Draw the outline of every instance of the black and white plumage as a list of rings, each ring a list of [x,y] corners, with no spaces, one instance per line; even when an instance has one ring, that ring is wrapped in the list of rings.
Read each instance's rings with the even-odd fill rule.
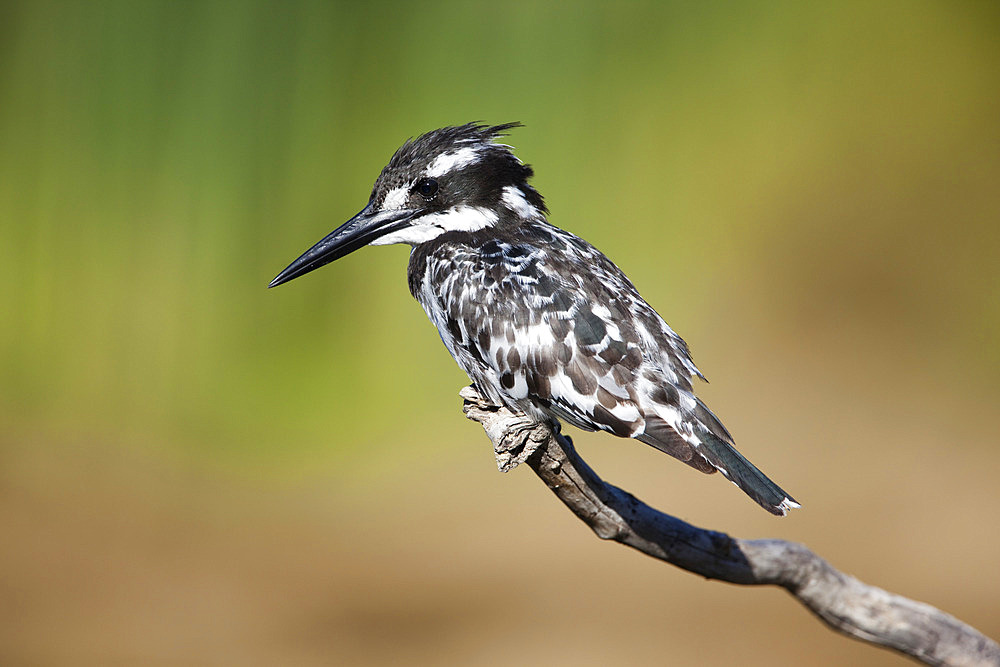
[[[375,183],[368,205],[356,216],[323,239],[275,278],[272,287],[314,270],[365,245],[406,243],[412,246],[408,272],[409,289],[435,325],[447,349],[485,397],[539,420],[563,421],[589,431],[599,430],[645,442],[708,474],[718,470],[767,510],[780,516],[799,504],[735,450],[730,433],[693,392],[692,377],[701,377],[684,342],[645,301],[621,270],[589,243],[547,222],[544,200],[528,182],[533,170],[514,156],[510,147],[493,141],[518,123],[495,126],[473,124],[439,129],[407,142],[395,153]]]

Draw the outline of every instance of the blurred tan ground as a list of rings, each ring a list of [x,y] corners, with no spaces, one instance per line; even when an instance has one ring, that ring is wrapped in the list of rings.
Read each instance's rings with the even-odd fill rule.
[[[0,519],[5,545],[0,552],[0,661],[4,664],[643,664],[905,664],[902,658],[835,636],[778,589],[747,589],[706,581],[592,537],[525,469],[504,476],[494,470],[486,438],[470,422],[457,441],[430,453],[398,450],[392,459],[345,475],[335,464],[292,482],[276,483],[260,468],[225,473],[93,442],[63,442],[56,448],[28,441],[4,455]],[[801,499],[806,507],[782,521],[765,514],[719,477],[703,477],[648,448],[608,438],[577,437],[584,454],[606,478],[691,521],[746,537],[780,537],[804,542],[843,570],[889,590],[934,604],[995,637],[999,636],[1000,532],[995,529],[1000,504],[993,404],[936,402],[934,387],[869,366],[871,384],[858,386],[833,352],[828,364],[797,357],[754,340],[727,360],[744,373],[712,392],[754,459]],[[888,391],[910,391],[912,406],[882,406]],[[433,429],[433,424],[413,423],[410,429]],[[773,359],[766,370],[756,360]]]

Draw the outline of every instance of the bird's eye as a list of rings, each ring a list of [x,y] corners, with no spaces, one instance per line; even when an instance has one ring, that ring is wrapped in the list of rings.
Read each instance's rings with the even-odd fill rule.
[[[425,178],[418,182],[415,189],[421,197],[428,200],[432,199],[437,194],[439,187],[438,183],[435,179]]]

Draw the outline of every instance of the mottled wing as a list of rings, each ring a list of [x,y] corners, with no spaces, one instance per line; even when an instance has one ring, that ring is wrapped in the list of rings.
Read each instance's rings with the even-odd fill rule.
[[[622,437],[636,437],[706,472],[715,469],[697,453],[688,416],[696,404],[689,378],[697,372],[682,341],[643,300],[618,268],[590,245],[555,228],[532,229],[532,235],[500,240],[486,238],[478,248],[454,246],[427,256],[427,282],[417,299],[438,299],[440,308],[426,308],[429,315],[440,312],[438,326],[451,353],[486,395],[538,417],[558,418],[582,429],[607,431]]]
[[[684,343],[643,300],[620,270],[588,244],[557,229],[535,227],[502,240],[466,235],[453,242],[446,238],[434,253],[417,248],[411,258],[410,287],[436,325],[445,344],[482,393],[496,401],[541,419],[557,418],[586,430],[602,430],[643,441],[706,473],[720,471],[764,507],[775,514],[783,514],[797,503],[734,449],[729,432],[693,393],[690,377],[699,374]]]

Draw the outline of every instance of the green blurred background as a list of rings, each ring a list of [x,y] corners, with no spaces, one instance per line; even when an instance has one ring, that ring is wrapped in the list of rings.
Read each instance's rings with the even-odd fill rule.
[[[123,2],[0,2],[0,661],[4,664],[742,664],[907,664],[900,658],[831,634],[781,592],[713,584],[593,538],[526,470],[500,476],[480,427],[463,420],[457,392],[466,382],[404,286],[407,248],[367,249],[277,291],[264,286],[288,262],[361,207],[380,168],[403,139],[437,127],[474,120],[526,123],[508,139],[535,169],[555,223],[584,236],[617,261],[690,346],[712,384],[701,391],[750,457],[801,501],[805,509],[775,521],[720,478],[703,477],[639,444],[579,434],[580,451],[602,475],[668,512],[735,535],[799,540],[861,579],[940,607],[995,637],[1000,636],[998,399],[1000,394],[1000,13],[996,2],[661,3]]]

